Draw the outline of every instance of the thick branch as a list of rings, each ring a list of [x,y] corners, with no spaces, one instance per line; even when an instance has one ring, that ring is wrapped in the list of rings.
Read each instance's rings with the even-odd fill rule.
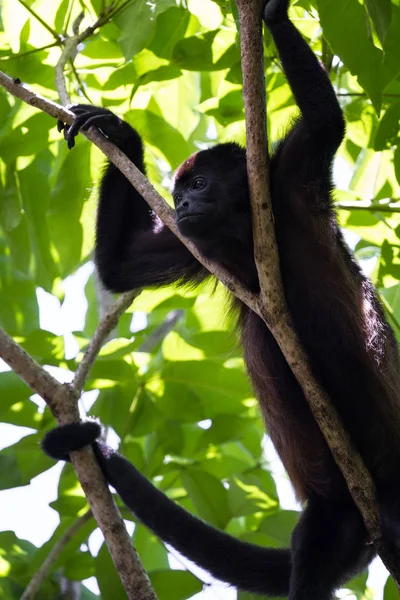
[[[272,333],[303,391],[315,418],[346,481],[352,496],[362,515],[369,533],[383,561],[393,576],[399,580],[400,570],[395,558],[384,546],[381,538],[380,521],[375,495],[375,486],[360,456],[355,450],[352,443],[326,393],[314,379],[307,357],[294,330],[284,297],[280,274],[279,263],[273,223],[271,201],[268,190],[267,161],[267,150],[263,48],[261,25],[264,0],[236,0],[239,14],[241,41],[241,52],[247,145],[247,165],[252,214],[255,257],[261,288],[257,311],[262,317]]]
[[[124,586],[129,600],[157,600],[147,576],[133,547],[121,516],[117,508],[92,451],[86,449],[81,451],[72,453],[71,459],[84,492],[94,516],[103,534],[116,568]],[[76,393],[67,385],[61,384],[50,375],[23,350],[13,339],[0,329],[0,356],[27,384],[30,388],[44,399],[60,424],[64,424],[79,421],[79,414],[76,401]]]

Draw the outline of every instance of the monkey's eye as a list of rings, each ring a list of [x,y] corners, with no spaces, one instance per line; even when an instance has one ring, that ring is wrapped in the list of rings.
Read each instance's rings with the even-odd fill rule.
[[[182,201],[182,197],[183,197],[181,193],[177,193],[173,195],[173,197],[175,205],[177,205]]]
[[[205,178],[201,177],[198,177],[193,180],[191,187],[194,190],[199,190],[203,189],[206,185],[206,181]]]

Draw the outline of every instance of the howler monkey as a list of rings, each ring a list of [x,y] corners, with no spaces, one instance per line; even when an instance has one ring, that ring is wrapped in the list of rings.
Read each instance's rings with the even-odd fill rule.
[[[376,484],[384,531],[391,544],[400,544],[400,433],[399,360],[395,340],[370,281],[363,274],[344,243],[332,206],[331,163],[345,133],[343,116],[326,72],[287,16],[288,0],[269,0],[262,16],[274,39],[284,69],[301,114],[269,162],[274,219],[285,295],[299,337],[307,352],[314,375],[324,387],[365,462]],[[312,415],[301,390],[268,328],[250,308],[233,299],[238,311],[245,361],[270,435],[288,473],[298,498],[306,505],[293,533],[290,550],[267,549],[241,542],[193,517],[150,484],[126,459],[96,440],[101,430],[92,422],[69,425],[50,432],[44,442],[45,451],[57,458],[68,458],[68,453],[92,442],[103,473],[135,515],[162,539],[215,576],[244,590],[275,596],[289,595],[290,600],[330,600],[335,588],[360,569],[367,565],[374,555],[362,519],[351,498],[345,482]],[[245,150],[231,142],[192,155],[178,168],[173,191],[177,222],[180,232],[194,241],[201,252],[222,264],[255,293],[260,289],[254,260]],[[179,281],[199,282],[208,274],[168,228],[156,225],[146,203],[114,165],[109,165],[101,183],[95,257],[99,274],[106,287],[117,292]],[[71,148],[80,129],[95,125],[145,173],[141,138],[132,128],[107,110],[82,105],[73,108],[76,118],[71,127],[60,124]]]

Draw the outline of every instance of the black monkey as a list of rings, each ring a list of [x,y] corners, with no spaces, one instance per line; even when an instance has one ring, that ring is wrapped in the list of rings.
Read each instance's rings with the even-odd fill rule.
[[[271,188],[276,232],[284,290],[297,332],[308,354],[314,375],[330,396],[376,484],[385,535],[392,544],[400,544],[400,496],[398,482],[400,470],[400,366],[396,343],[370,281],[366,279],[345,245],[332,208],[331,166],[345,130],[342,113],[326,73],[287,15],[288,0],[268,0],[262,16],[273,37],[301,115],[278,148],[270,163]],[[299,386],[269,330],[256,314],[233,298],[240,311],[239,320],[246,364],[270,435],[287,470],[298,498],[306,505],[293,536],[290,550],[270,550],[241,542],[203,523],[169,500],[153,486],[122,456],[96,441],[100,428],[91,422],[70,425],[50,432],[44,442],[45,451],[57,458],[67,458],[70,452],[92,442],[104,475],[134,514],[160,537],[215,576],[242,589],[274,596],[289,595],[290,600],[330,600],[335,588],[360,569],[367,565],[374,555],[365,527]],[[234,144],[221,144],[191,156],[177,171],[173,194],[179,231],[194,241],[201,252],[224,265],[255,293],[260,288],[254,261],[246,169],[245,150]],[[104,284],[114,292],[181,281],[201,281],[208,273],[166,227],[154,227],[154,219],[144,200],[113,165],[109,165],[102,181],[97,222],[96,264]],[[94,125],[122,149],[144,173],[142,143],[135,130],[106,110],[77,105],[75,123],[64,131],[70,147],[79,130]]]

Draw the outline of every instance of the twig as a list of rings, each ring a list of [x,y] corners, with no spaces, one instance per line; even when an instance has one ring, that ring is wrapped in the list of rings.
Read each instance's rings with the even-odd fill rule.
[[[60,35],[50,26],[23,0],[18,0],[22,6],[24,6],[25,9],[32,14],[32,15],[46,30],[50,32],[53,37],[58,41],[56,42],[62,43],[63,39],[64,38]]]
[[[85,449],[71,454],[71,459],[84,492],[94,516],[103,534],[118,573],[123,584],[129,600],[157,600],[147,576],[133,547],[121,516],[116,506],[93,453],[91,449]],[[65,424],[79,421],[79,414],[77,406],[75,392],[67,385],[61,384],[48,373],[25,352],[10,336],[0,329],[0,357],[28,384],[31,389],[43,398],[60,424]]]
[[[173,329],[178,322],[182,317],[184,313],[184,309],[177,309],[169,312],[166,317],[164,321],[160,326],[156,328],[154,332],[148,336],[148,337],[139,347],[139,352],[151,352]]]
[[[239,14],[241,41],[241,51],[247,146],[246,154],[253,225],[254,253],[261,289],[257,311],[261,316],[276,340],[286,360],[302,389],[314,416],[345,479],[353,499],[361,513],[368,531],[380,556],[392,575],[398,574],[399,570],[395,557],[383,543],[373,481],[360,456],[356,451],[349,436],[343,427],[336,410],[322,388],[314,378],[305,352],[292,325],[283,292],[272,215],[271,199],[268,190],[265,97],[261,23],[261,15],[265,0],[236,0]]]
[[[67,33],[70,21],[72,14],[74,4],[74,0],[69,0],[69,5],[65,22],[63,28],[64,26],[64,35],[67,35]]]
[[[353,211],[364,211],[377,212],[396,213],[400,213],[400,205],[395,205],[395,206],[391,203],[385,204],[383,205],[375,203],[366,205],[361,203],[357,204],[353,204],[335,203],[335,208],[340,210]]]
[[[72,387],[76,394],[80,395],[82,389],[104,341],[112,330],[116,327],[119,319],[137,296],[140,291],[135,291],[120,295],[108,312],[104,315],[93,336],[86,350],[83,358],[76,371],[74,379],[72,383]]]
[[[39,591],[43,583],[46,579],[51,571],[56,561],[69,542],[90,519],[93,516],[91,510],[89,510],[77,519],[75,521],[63,534],[57,542],[56,542],[40,567],[33,576],[21,597],[21,600],[33,600]]]
[[[69,105],[71,102],[69,94],[67,90],[66,79],[64,73],[65,66],[68,61],[71,60],[76,50],[78,44],[77,40],[78,36],[74,36],[70,37],[67,37],[65,41],[64,46],[59,59],[55,67],[55,85],[61,103],[65,106]]]
[[[88,95],[84,85],[76,68],[73,60],[72,57],[69,61],[71,68],[79,88],[81,93],[86,99],[91,105],[93,103]]]
[[[7,61],[20,58],[26,56],[57,46],[59,46],[59,42],[54,42],[44,46],[36,48],[23,52],[17,54],[11,53],[7,55],[4,55],[0,57],[0,61]]]

